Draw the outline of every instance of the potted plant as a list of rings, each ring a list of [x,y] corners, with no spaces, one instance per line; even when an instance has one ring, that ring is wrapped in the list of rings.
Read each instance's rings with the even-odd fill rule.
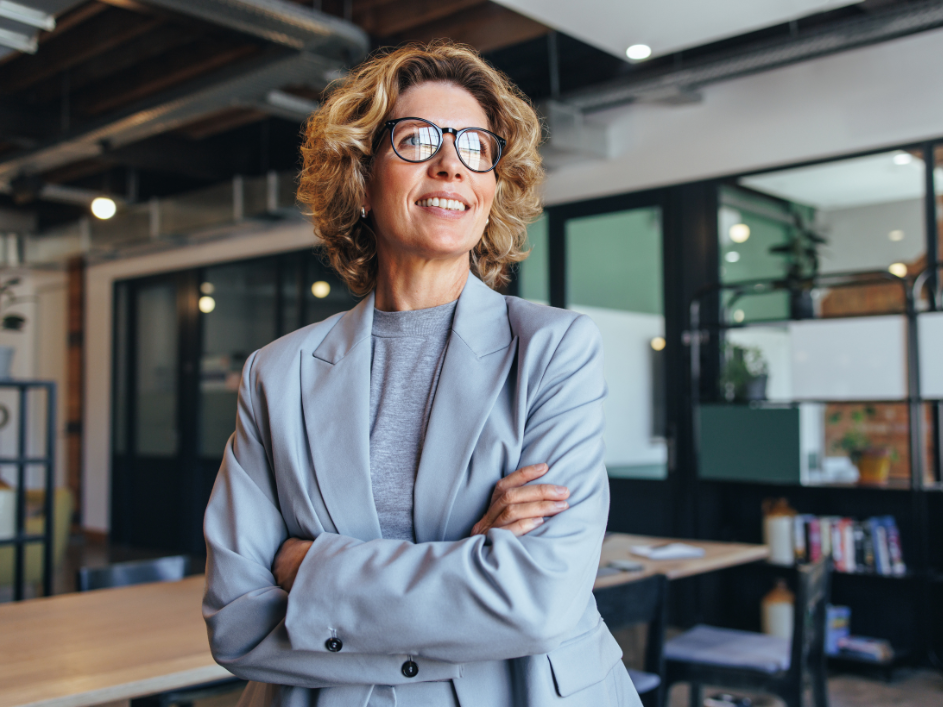
[[[12,277],[0,283],[0,330],[21,332],[27,319],[19,314],[7,311],[13,306],[23,302],[32,301],[32,298],[18,296],[13,289],[21,283],[20,278]],[[15,348],[11,346],[0,346],[0,379],[10,379],[12,363]]]
[[[728,402],[742,402],[766,399],[766,389],[768,378],[768,365],[759,347],[749,347],[727,342],[722,346],[723,370],[720,383],[723,396]]]
[[[867,406],[863,409],[854,409],[849,414],[850,425],[840,437],[832,442],[832,451],[844,451],[859,471],[859,484],[884,485],[888,481],[892,459],[894,452],[888,448],[874,445],[864,430],[865,420],[875,417],[877,413],[873,406]],[[840,425],[845,417],[842,411],[836,410],[828,418],[829,425]]]

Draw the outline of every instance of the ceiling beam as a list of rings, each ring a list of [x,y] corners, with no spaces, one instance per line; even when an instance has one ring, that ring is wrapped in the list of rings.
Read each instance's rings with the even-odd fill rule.
[[[250,43],[238,43],[202,38],[165,56],[160,56],[128,68],[112,76],[108,80],[74,96],[72,102],[73,110],[84,117],[92,117],[148,97],[162,91],[260,52],[260,46]]]
[[[466,43],[474,47],[480,52],[485,53],[543,36],[551,31],[549,27],[489,1],[487,4],[466,9],[449,16],[382,39],[385,43],[394,44],[410,41],[426,42],[441,38],[448,38],[460,43]]]
[[[176,132],[192,140],[200,140],[266,119],[268,114],[258,109],[237,107],[224,109],[211,114],[178,128]]]
[[[439,0],[413,0],[409,2],[393,2],[362,9],[355,5],[353,21],[371,35],[377,37],[385,37],[408,31],[421,25],[451,16],[460,11],[478,6],[486,5],[489,0],[453,0],[446,2]]]
[[[202,34],[190,27],[183,27],[168,23],[155,29],[151,32],[135,41],[103,53],[71,69],[68,78],[68,91],[73,94],[106,80],[122,71],[174,50],[199,38]],[[31,103],[39,105],[61,100],[63,89],[62,77],[54,76],[31,88],[29,94]]]
[[[68,32],[47,42],[42,51],[34,55],[22,55],[15,60],[0,66],[0,93],[15,93],[111,49],[151,31],[160,24],[161,20],[143,17],[121,10],[111,9],[107,12],[100,14],[94,22],[88,23],[82,32]]]

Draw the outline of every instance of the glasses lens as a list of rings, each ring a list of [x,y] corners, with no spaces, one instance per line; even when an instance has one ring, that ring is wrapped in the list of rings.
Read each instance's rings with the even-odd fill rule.
[[[412,162],[419,162],[429,159],[434,155],[440,144],[440,136],[437,130],[429,124],[422,121],[403,121],[395,125],[392,136],[394,150],[402,159]]]
[[[470,169],[481,172],[490,170],[497,162],[500,155],[500,147],[495,137],[488,132],[472,129],[462,133],[456,144],[459,156],[463,163]]]

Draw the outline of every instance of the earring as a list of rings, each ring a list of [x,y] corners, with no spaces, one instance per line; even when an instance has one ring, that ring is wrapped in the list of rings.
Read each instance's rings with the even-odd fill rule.
[[[365,207],[362,206],[361,209],[361,218],[366,219],[367,213]]]

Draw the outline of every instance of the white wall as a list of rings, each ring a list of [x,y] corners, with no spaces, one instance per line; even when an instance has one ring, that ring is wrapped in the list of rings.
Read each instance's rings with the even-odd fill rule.
[[[943,73],[939,69],[943,38],[943,30],[935,30],[703,88],[704,102],[683,106],[635,104],[595,115],[607,123],[620,156],[611,160],[594,160],[564,167],[550,174],[545,185],[545,202],[549,205],[745,172],[902,144],[943,136]]]
[[[56,453],[55,476],[57,485],[65,485],[66,444],[65,430],[66,418],[67,322],[67,290],[66,273],[59,271],[31,271],[23,270],[4,270],[3,281],[18,276],[21,282],[15,289],[16,296],[25,300],[4,309],[3,314],[14,313],[24,316],[27,320],[21,332],[0,331],[0,345],[12,346],[15,350],[11,371],[13,378],[51,380],[57,384],[56,439]],[[29,454],[45,455],[45,394],[35,391],[28,396],[27,450]],[[0,456],[13,456],[16,452],[18,430],[17,423],[18,394],[12,390],[2,390],[0,394],[0,402],[10,414],[10,421],[0,429]],[[27,487],[40,489],[44,484],[43,467],[29,467],[27,475]],[[15,467],[2,467],[0,476],[11,483],[16,479]]]
[[[315,243],[310,226],[302,221],[265,227],[254,225],[234,230],[233,237],[143,256],[112,261],[90,266],[86,273],[85,336],[86,348],[85,371],[85,401],[83,415],[83,448],[84,474],[83,523],[87,529],[108,532],[110,520],[110,494],[112,315],[113,283],[119,280],[312,247]]]

